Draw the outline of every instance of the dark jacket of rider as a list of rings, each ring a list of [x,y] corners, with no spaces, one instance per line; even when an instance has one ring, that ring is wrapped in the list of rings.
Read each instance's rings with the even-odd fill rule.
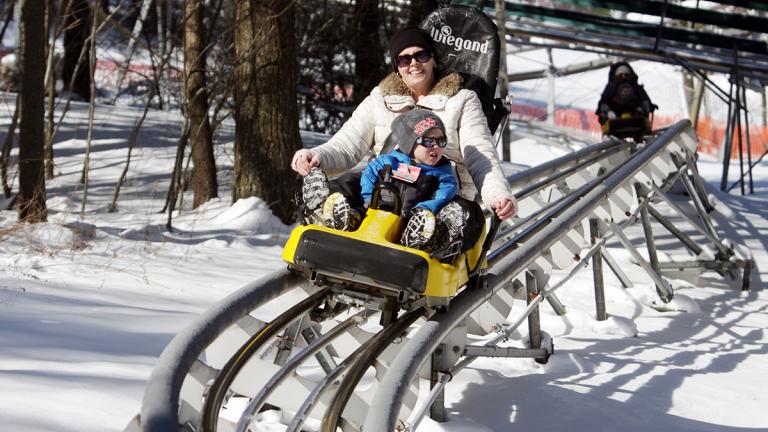
[[[638,76],[628,62],[620,61],[611,66],[609,72],[609,79],[603,91],[595,113],[598,117],[600,124],[604,124],[607,120],[619,117],[623,114],[628,113],[634,116],[646,116],[657,109],[657,105],[653,104],[642,85],[638,83]]]

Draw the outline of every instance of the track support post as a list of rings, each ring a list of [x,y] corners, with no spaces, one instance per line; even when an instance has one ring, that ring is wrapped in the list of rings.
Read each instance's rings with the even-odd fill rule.
[[[620,266],[617,262],[609,252],[607,248],[604,245],[601,249],[601,255],[605,262],[611,270],[617,277],[624,288],[630,288],[634,286],[634,285],[629,278],[623,271]]]
[[[642,205],[642,199],[639,199],[641,205],[640,212],[640,217],[643,228],[647,251],[650,265],[654,272],[660,275],[659,261],[652,228],[649,217],[647,205]],[[640,183],[635,184],[638,197],[642,196],[643,189]]]
[[[443,364],[443,354],[446,347],[445,344],[440,344],[440,346],[433,352],[431,362],[430,387],[432,389],[438,384],[441,378],[441,372]],[[447,419],[445,408],[445,393],[444,389],[440,389],[433,403],[430,408],[430,418],[437,422],[442,423],[448,420]]]
[[[688,175],[682,175],[680,178],[704,226],[711,236],[719,241],[719,237],[709,217],[707,209],[702,201],[702,199],[699,194]],[[676,154],[672,153],[671,156],[676,166],[681,169],[685,163]]]
[[[605,302],[605,297],[603,273],[603,263],[601,250],[598,250],[592,257],[593,280],[594,284],[596,311],[596,319],[599,321],[603,321],[607,320],[607,314]],[[599,221],[595,218],[589,219],[591,244],[594,245],[598,242],[601,236],[599,226]]]
[[[278,349],[274,360],[274,364],[281,366],[285,364],[290,356],[292,349],[302,327],[304,317],[295,321],[286,328],[279,337]]]
[[[540,323],[540,313],[537,306],[528,316],[529,336],[529,347],[533,349],[541,348],[542,338]],[[533,272],[528,269],[525,273],[527,298],[527,303],[529,304],[534,301],[539,294],[537,278]]]
[[[743,271],[742,280],[742,284],[741,291],[747,291],[750,289],[751,279],[751,272],[753,268],[754,264],[754,260],[750,258],[745,262]]]
[[[565,307],[556,295],[552,293],[545,298],[555,313],[559,316],[564,316],[567,312]]]
[[[690,177],[695,188],[703,205],[703,206],[707,213],[711,213],[715,208],[709,200],[709,197],[705,185],[700,176],[696,162],[696,153],[686,158],[686,164],[690,173]]]
[[[670,221],[651,206],[647,206],[648,213],[688,248],[695,256],[699,256],[704,250],[688,236],[680,230]]]
[[[666,303],[672,300],[674,294],[673,293],[672,289],[661,276],[659,272],[655,271],[647,261],[642,256],[637,249],[626,236],[618,225],[614,222],[610,222],[610,227],[618,239],[622,244],[630,253],[637,262],[646,272],[652,279],[656,286],[657,292],[661,300]]]

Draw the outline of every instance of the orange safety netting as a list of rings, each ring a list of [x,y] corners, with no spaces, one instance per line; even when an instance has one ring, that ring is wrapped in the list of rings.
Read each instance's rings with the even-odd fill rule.
[[[724,141],[726,126],[724,120],[715,120],[709,117],[700,117],[697,125],[698,151],[717,156]],[[555,112],[554,121],[555,125],[587,132],[599,136],[601,129],[597,119],[597,115],[591,111],[573,108],[557,108]],[[768,150],[768,127],[760,125],[749,124],[750,149],[753,158],[758,158]],[[547,117],[546,107],[537,105],[513,104],[511,116],[516,119],[544,121]],[[673,123],[682,119],[682,115],[655,115],[653,121],[654,129]],[[738,158],[739,152],[738,134],[734,130],[731,158]],[[742,124],[742,150],[745,157],[747,150],[747,135],[746,126]]]

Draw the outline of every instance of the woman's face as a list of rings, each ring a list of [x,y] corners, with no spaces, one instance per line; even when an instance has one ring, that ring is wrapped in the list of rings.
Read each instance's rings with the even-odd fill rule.
[[[398,61],[398,71],[404,82],[412,91],[417,92],[421,91],[424,92],[430,88],[433,82],[436,63],[432,55],[427,61],[423,63],[419,62],[416,58],[412,58],[408,64],[401,67]],[[426,49],[414,46],[406,48],[400,52],[398,56],[412,56]]]

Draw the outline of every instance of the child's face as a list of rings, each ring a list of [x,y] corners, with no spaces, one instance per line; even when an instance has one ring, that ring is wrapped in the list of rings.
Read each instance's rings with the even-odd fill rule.
[[[444,149],[436,145],[430,148],[428,148],[420,144],[415,144],[413,152],[413,159],[418,163],[434,166],[438,163],[443,154]],[[445,139],[445,136],[441,130],[437,129],[432,129],[422,136],[425,137],[441,139]]]

